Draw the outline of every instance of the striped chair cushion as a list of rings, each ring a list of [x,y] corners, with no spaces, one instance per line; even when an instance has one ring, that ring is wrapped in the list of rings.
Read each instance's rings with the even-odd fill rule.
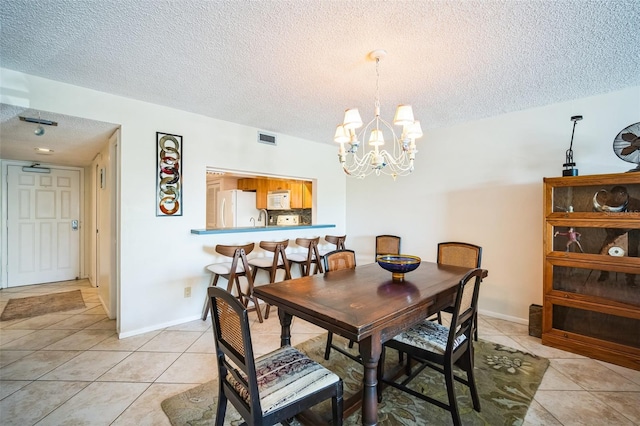
[[[211,264],[206,267],[206,269],[213,273],[220,275],[227,275],[231,273],[232,262],[224,262],[222,263]],[[236,267],[236,273],[240,273],[244,272],[244,268],[243,263],[239,261]]]
[[[275,409],[292,403],[316,391],[339,381],[339,377],[335,374],[309,358],[291,346],[286,346],[256,359],[256,369],[258,388],[263,414],[267,414]],[[250,405],[250,397],[245,387],[228,374],[226,380],[245,400]]]
[[[432,321],[427,320],[417,324],[394,337],[393,340],[419,348],[428,351],[441,354],[445,353],[449,332],[449,328]],[[467,339],[465,335],[461,335],[454,341],[454,350]]]

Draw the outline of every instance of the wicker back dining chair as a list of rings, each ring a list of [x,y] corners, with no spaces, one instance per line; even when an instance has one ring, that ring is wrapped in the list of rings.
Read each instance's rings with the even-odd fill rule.
[[[378,235],[376,237],[375,260],[377,262],[377,256],[381,255],[390,254],[400,254],[401,237],[393,235]]]
[[[352,269],[356,267],[356,262],[355,253],[353,250],[344,249],[340,250],[335,250],[328,253],[324,256],[324,261],[325,271],[328,272],[337,271],[345,269]],[[324,359],[329,361],[331,349],[334,349],[339,352],[357,362],[361,363],[361,358],[350,353],[341,347],[333,344],[333,334],[330,330],[328,333]],[[350,340],[349,344],[349,348],[353,348],[354,342]]]
[[[446,265],[459,266],[470,268],[480,268],[482,257],[482,247],[473,244],[462,242],[442,242],[438,244],[437,257],[437,263]],[[474,339],[478,341],[477,320],[477,311],[474,318]],[[453,304],[442,310],[450,315],[453,311]],[[442,317],[441,312],[437,312],[437,322],[442,325]]]
[[[454,381],[457,381],[469,387],[474,409],[479,412],[481,408],[474,375],[473,348],[473,324],[482,277],[485,271],[477,268],[468,272],[459,282],[450,327],[444,326],[432,321],[422,321],[385,342],[378,366],[378,399],[382,399],[382,388],[380,382],[403,391],[415,397],[450,411],[454,425],[461,425],[455,392]],[[429,367],[443,374],[446,384],[448,403],[419,392],[408,386],[409,382],[419,376],[423,369]],[[406,379],[399,382],[384,376],[384,360],[387,347],[409,354],[406,367]],[[466,374],[466,378],[454,373],[454,364]],[[417,360],[419,364],[418,368],[412,371],[412,360]]]
[[[215,425],[223,426],[228,400],[232,404],[248,425],[272,425],[285,422],[297,414],[331,398],[333,425],[342,425],[343,417],[343,382],[337,375],[309,358],[294,347],[285,346],[255,359],[252,343],[247,310],[233,295],[218,287],[212,287],[207,290],[212,308],[213,333],[217,359],[219,388]]]
[[[340,249],[326,253],[323,259],[324,263],[325,271],[327,272],[340,270],[345,269],[352,269],[356,267],[356,262],[355,253],[353,250],[345,249]]]

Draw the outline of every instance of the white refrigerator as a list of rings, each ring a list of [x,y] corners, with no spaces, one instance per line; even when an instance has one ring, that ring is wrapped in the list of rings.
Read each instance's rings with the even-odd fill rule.
[[[255,225],[255,222],[250,221],[250,217],[257,221],[259,213],[259,211],[256,207],[256,193],[239,190],[226,190],[218,192],[218,227],[224,228],[241,227],[247,227]]]

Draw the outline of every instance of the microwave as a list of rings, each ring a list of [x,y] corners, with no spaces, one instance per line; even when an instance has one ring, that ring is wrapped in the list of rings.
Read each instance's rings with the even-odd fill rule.
[[[282,190],[278,191],[269,191],[267,194],[267,210],[288,210],[292,208],[290,203],[291,199],[291,195],[289,190]]]

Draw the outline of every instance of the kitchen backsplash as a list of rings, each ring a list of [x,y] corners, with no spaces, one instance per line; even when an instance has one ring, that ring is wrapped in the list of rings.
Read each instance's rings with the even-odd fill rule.
[[[295,215],[299,215],[298,225],[310,225],[312,221],[312,209],[291,209],[289,210],[268,210],[269,218],[268,226],[276,225],[278,216],[283,215],[288,215],[286,216]]]

